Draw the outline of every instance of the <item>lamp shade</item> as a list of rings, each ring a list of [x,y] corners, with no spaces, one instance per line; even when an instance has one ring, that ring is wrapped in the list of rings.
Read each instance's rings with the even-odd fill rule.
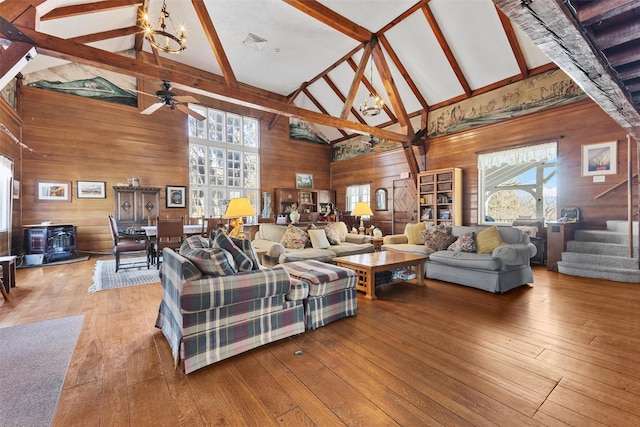
[[[351,213],[351,215],[356,216],[372,216],[373,214],[368,202],[358,202],[354,208]]]
[[[235,198],[230,200],[223,218],[227,219],[230,218],[235,218],[245,216],[252,216],[257,215],[247,198]]]

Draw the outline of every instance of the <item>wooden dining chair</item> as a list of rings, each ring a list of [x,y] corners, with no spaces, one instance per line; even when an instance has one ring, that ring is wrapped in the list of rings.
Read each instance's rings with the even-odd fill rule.
[[[197,233],[193,232],[190,234],[197,234],[202,235],[204,232],[205,222],[206,220],[204,216],[200,216],[202,217],[189,217],[188,221],[190,225],[200,225],[201,227]]]
[[[138,257],[144,253],[146,260],[147,268],[149,268],[150,260],[150,256],[148,244],[144,241],[120,240],[120,235],[118,231],[117,222],[115,218],[111,215],[109,215],[109,222],[113,245],[112,252],[114,254],[116,263],[115,268],[116,273],[120,268],[121,256],[134,256]],[[131,264],[132,268],[135,264]]]
[[[152,253],[157,267],[159,269],[161,255],[164,248],[171,248],[175,250],[178,250],[184,240],[184,219],[162,219],[158,217],[156,220],[156,235]]]
[[[218,223],[222,220],[219,218],[215,218],[211,217],[209,218],[204,218],[203,230],[202,237],[207,238],[211,237],[210,236],[211,231],[216,230]]]

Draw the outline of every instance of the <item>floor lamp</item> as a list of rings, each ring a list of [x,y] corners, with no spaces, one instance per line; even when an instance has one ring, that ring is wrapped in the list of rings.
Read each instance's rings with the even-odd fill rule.
[[[368,202],[357,202],[357,203],[350,215],[356,216],[360,216],[360,225],[359,230],[360,234],[364,234],[365,226],[364,228],[363,216],[367,215],[368,216],[372,216],[373,214]]]
[[[236,219],[236,224],[229,234],[229,236],[241,239],[245,239],[246,237],[243,231],[243,216],[255,216],[256,213],[247,198],[235,198],[230,200],[223,218],[227,219],[234,218]]]

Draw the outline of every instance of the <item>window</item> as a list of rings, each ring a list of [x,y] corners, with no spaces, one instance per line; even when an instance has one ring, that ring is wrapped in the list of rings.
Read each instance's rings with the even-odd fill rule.
[[[479,192],[481,196],[478,223],[484,223],[493,222],[511,224],[514,220],[524,218],[543,218],[547,220],[555,220],[557,216],[556,186],[557,160],[557,143],[552,141],[547,143],[479,155],[478,159],[479,179]]]
[[[12,161],[6,157],[0,155],[0,231],[9,231],[11,224],[12,188],[11,187],[12,183],[13,165]]]
[[[191,217],[222,217],[229,199],[239,197],[247,197],[257,213],[260,211],[259,186],[259,123],[257,119],[191,104],[189,107],[206,117],[206,120],[198,121],[189,116],[189,146],[190,202],[189,211]],[[248,223],[257,221],[257,217],[247,219]]]
[[[348,186],[346,193],[347,198],[346,203],[346,211],[350,212],[354,209],[357,202],[370,202],[370,184],[364,184],[360,185]]]

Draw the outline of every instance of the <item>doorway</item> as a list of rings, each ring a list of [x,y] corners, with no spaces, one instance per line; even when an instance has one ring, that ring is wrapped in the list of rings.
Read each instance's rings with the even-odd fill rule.
[[[392,234],[399,234],[403,233],[407,223],[415,223],[417,220],[417,190],[412,178],[393,180],[393,207]]]

